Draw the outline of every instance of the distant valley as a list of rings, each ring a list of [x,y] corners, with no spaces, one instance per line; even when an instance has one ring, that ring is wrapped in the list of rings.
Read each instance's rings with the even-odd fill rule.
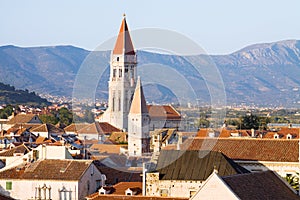
[[[228,104],[242,104],[269,105],[291,107],[299,107],[300,103],[300,41],[296,40],[287,40],[265,44],[257,44],[249,46],[231,54],[225,55],[211,55],[210,57],[217,67],[223,80]],[[73,86],[77,75],[91,52],[83,49],[71,46],[38,47],[22,48],[14,46],[2,46],[0,49],[0,82],[12,85],[18,88],[36,92],[42,94],[49,94],[59,96],[72,96]],[[187,60],[179,56],[173,55],[167,55],[142,51],[138,51],[138,62],[142,69],[150,69],[157,70],[152,74],[159,73],[156,67],[167,66],[173,70],[175,75],[178,73],[191,85],[197,97],[186,95],[186,102],[199,101],[203,103],[209,103],[210,96],[204,79]],[[99,67],[104,73],[100,74],[101,70],[97,71],[97,67],[91,69],[90,73],[101,77],[96,87],[96,98],[103,99],[107,99],[107,94],[110,52],[106,51],[104,52],[93,52],[94,55],[93,62],[95,66],[99,61]],[[166,85],[158,85],[154,83],[145,84],[145,95],[148,102],[165,103],[177,101],[174,89],[166,87]],[[164,78],[171,82],[174,88],[182,88],[181,82],[177,81],[177,77],[167,74]],[[83,81],[89,81],[88,75]]]

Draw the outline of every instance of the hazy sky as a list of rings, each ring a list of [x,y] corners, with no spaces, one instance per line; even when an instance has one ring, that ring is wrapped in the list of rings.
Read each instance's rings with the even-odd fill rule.
[[[153,0],[149,1],[137,0],[68,0],[0,0],[0,45],[35,46],[62,45],[72,45],[92,50],[106,40],[117,34],[121,21],[123,13],[126,13],[128,25],[131,30],[149,27],[169,29],[183,34],[195,41],[210,54],[223,54],[233,52],[250,44],[283,40],[288,39],[300,39],[300,0],[243,0]]]

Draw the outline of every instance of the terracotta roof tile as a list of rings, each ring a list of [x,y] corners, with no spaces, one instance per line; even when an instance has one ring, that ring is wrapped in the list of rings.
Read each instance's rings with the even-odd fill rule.
[[[25,128],[29,130],[30,132],[30,130],[35,128],[41,126],[41,123],[38,124],[34,123],[18,123],[13,126],[11,127],[14,128],[19,128],[17,129],[21,128]]]
[[[283,162],[298,162],[298,157],[299,147],[298,140],[267,139],[263,139],[255,138],[256,139],[230,138],[189,138],[181,145],[181,149],[198,150],[208,150],[219,151],[230,158],[236,160],[247,160]]]
[[[68,126],[64,128],[65,132],[74,132],[76,133],[81,129],[91,124],[85,123],[73,123]]]
[[[101,154],[120,154],[120,148],[128,145],[121,145],[105,144],[93,144],[90,148],[91,151],[96,151],[100,153]]]
[[[180,120],[181,118],[181,116],[179,112],[177,112],[175,108],[169,105],[147,105],[149,115],[151,119],[161,119],[176,120]]]
[[[122,21],[122,22],[117,39],[115,46],[113,50],[113,54],[120,54],[131,55],[135,55],[134,47],[133,46],[129,31],[125,17],[124,17]]]
[[[31,163],[28,167],[24,167],[20,169],[19,167],[14,168],[3,171],[0,172],[0,179],[8,179],[6,178],[15,179],[40,180],[79,180],[80,178],[93,161],[89,160],[69,160],[45,159],[47,160],[42,160]]]
[[[79,130],[78,133],[81,134],[79,133],[90,134],[88,133],[93,134],[97,133],[100,134],[109,134],[113,132],[120,132],[121,130],[106,122],[95,122],[93,123],[88,125]]]
[[[138,77],[138,78],[134,94],[130,109],[129,114],[139,114],[143,113],[144,114],[148,114],[148,110],[146,104],[145,97],[143,91],[143,89],[141,83],[140,77]]]
[[[27,123],[31,121],[34,117],[39,117],[35,114],[19,114],[15,116],[10,120],[9,120],[8,124],[16,124]]]
[[[113,186],[114,190],[112,194],[120,195],[124,195],[126,190],[129,188],[132,189],[138,189],[137,194],[137,195],[141,195],[142,191],[142,182],[121,182],[117,183],[117,184]]]
[[[65,133],[63,129],[59,128],[54,125],[47,123],[45,124],[43,124],[37,127],[31,129],[30,131],[33,132],[41,132],[54,133],[61,134]]]
[[[140,200],[187,200],[190,198],[182,198],[170,197],[166,197],[148,196],[135,196],[117,195],[100,195],[96,194],[91,198],[87,198],[87,200],[110,200],[114,199],[119,200],[125,200],[129,199]]]
[[[15,153],[19,153],[24,154],[28,153],[31,150],[23,144],[21,145],[20,145],[11,149],[2,151],[0,152],[0,156],[9,157],[14,156]]]

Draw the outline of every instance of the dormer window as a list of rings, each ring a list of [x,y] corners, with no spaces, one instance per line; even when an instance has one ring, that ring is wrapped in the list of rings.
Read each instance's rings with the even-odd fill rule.
[[[286,138],[288,139],[292,139],[292,135],[291,134],[287,134]]]
[[[279,139],[279,135],[277,133],[275,134],[274,135],[274,139]]]
[[[134,195],[133,194],[133,191],[129,188],[125,191],[125,195],[130,196]]]
[[[110,193],[111,189],[110,187],[101,187],[98,192],[99,195],[103,195],[108,194]]]

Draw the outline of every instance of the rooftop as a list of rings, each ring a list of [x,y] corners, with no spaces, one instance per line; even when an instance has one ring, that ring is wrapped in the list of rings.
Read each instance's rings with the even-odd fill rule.
[[[232,176],[226,177],[222,177],[223,180],[240,199],[250,200],[259,199],[270,199],[274,200],[279,199],[277,200],[286,199],[300,199],[281,179],[281,177],[278,177],[274,172],[270,171],[266,171],[264,172],[260,172],[244,174],[240,174]]]
[[[79,180],[84,173],[93,161],[89,160],[67,160],[49,159],[44,160],[40,160],[29,164],[29,166],[17,167],[6,170],[0,172],[0,179],[16,179],[37,180],[65,180],[74,181]]]
[[[175,150],[162,150],[160,153],[156,169],[159,172],[161,180],[206,180],[210,176],[214,169],[218,170],[219,176],[225,176],[242,173],[248,173],[248,171],[242,167],[235,163],[230,159],[221,153],[213,151],[205,151],[189,150],[185,151]]]
[[[196,150],[206,150],[219,151],[228,157],[235,160],[244,160],[263,161],[286,162],[298,162],[298,157],[299,147],[298,140],[267,139],[251,138],[247,139],[243,138],[189,138],[181,145],[181,149]]]

